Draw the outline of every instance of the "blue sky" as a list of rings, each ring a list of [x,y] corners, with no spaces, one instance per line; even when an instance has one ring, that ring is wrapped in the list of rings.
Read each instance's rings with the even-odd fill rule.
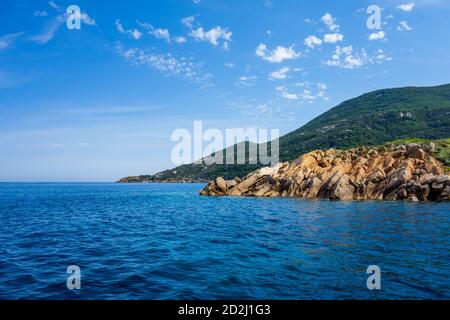
[[[450,0],[375,1],[223,0],[105,1],[16,1],[2,0],[0,7],[0,181],[112,181],[126,175],[148,174],[172,167],[170,152],[175,143],[170,141],[170,134],[177,128],[192,129],[194,120],[202,120],[205,128],[278,128],[282,134],[288,133],[346,99],[380,88],[414,85],[436,85],[450,82]],[[66,26],[65,8],[73,4],[78,5],[82,12],[81,30],[69,30]],[[368,16],[366,10],[369,5],[378,5],[382,10],[380,30],[368,30],[366,23]]]

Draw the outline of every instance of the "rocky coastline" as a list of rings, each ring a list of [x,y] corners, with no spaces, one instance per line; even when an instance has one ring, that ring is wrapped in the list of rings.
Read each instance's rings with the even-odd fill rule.
[[[318,150],[303,155],[293,162],[280,163],[275,166],[262,168],[251,173],[242,179],[238,178],[227,181],[220,177],[210,182],[199,194],[206,196],[282,197],[317,198],[335,200],[373,200],[444,201],[450,200],[450,176],[445,172],[449,170],[433,157],[434,143],[424,144],[411,143],[404,145],[393,145],[376,148],[361,147],[357,149],[343,150]]]

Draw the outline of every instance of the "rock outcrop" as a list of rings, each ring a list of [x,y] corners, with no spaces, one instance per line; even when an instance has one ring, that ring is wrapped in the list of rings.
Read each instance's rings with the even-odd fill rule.
[[[199,194],[207,196],[241,196],[274,197],[321,198],[333,200],[384,200],[439,201],[450,200],[450,176],[445,174],[443,165],[433,158],[434,144],[409,144],[405,145],[368,149],[364,147],[343,151],[332,149],[324,151],[315,151],[305,154],[293,162],[280,163],[276,166],[263,168],[249,174],[243,179],[236,178],[230,181],[226,181],[220,177],[209,183]]]

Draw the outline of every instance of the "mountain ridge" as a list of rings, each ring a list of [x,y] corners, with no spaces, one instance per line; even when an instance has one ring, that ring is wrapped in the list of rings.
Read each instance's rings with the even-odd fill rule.
[[[412,86],[397,88],[381,89],[366,93],[341,103],[315,118],[303,126],[285,135],[280,138],[280,161],[292,161],[300,155],[317,149],[348,148],[364,145],[370,146],[383,144],[391,141],[409,138],[440,139],[448,138],[450,134],[450,83],[438,86],[420,87]],[[206,182],[219,176],[229,179],[236,177],[243,177],[254,170],[265,166],[261,164],[253,165],[223,165],[187,164],[151,175],[138,176],[123,178],[117,182],[128,183],[153,182]]]

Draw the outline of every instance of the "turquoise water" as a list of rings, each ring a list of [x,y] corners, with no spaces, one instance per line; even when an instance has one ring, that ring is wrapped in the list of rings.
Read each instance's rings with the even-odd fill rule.
[[[201,184],[157,184],[135,185],[105,184],[0,184],[0,299],[450,299],[450,203],[362,202],[337,202],[289,199],[217,198],[198,197]],[[369,291],[366,285],[367,277],[366,270],[369,265],[378,265],[381,269],[381,291]],[[66,267],[77,264],[81,269],[81,290],[68,290],[66,286]]]

